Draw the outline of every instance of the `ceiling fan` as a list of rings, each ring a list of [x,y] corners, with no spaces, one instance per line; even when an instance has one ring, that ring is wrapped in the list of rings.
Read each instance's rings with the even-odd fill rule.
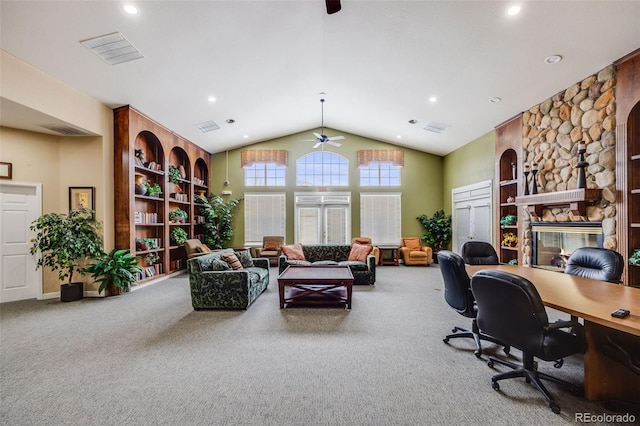
[[[314,132],[315,140],[302,140],[308,142],[317,142],[313,147],[313,149],[317,148],[321,146],[324,150],[324,144],[326,143],[338,147],[342,145],[335,141],[344,139],[344,136],[337,136],[329,137],[324,134],[324,117],[323,110],[325,99],[320,99],[322,107],[322,119],[321,123],[322,128],[321,133]]]
[[[327,12],[328,14],[332,14],[337,12],[341,10],[341,7],[340,0],[325,0],[326,4]]]

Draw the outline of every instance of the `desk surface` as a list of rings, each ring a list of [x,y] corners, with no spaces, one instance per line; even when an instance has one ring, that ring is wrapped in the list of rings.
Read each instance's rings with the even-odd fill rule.
[[[526,278],[534,284],[546,306],[568,313],[598,324],[635,335],[640,336],[640,289],[591,279],[583,278],[557,272],[530,267],[507,265],[466,265],[469,276],[480,270],[487,269],[499,270],[516,274]],[[630,315],[624,319],[611,318],[611,312],[619,308],[624,308],[630,310]]]

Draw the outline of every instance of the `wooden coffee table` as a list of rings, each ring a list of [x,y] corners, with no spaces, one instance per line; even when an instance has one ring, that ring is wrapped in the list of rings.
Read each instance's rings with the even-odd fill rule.
[[[353,275],[347,266],[324,265],[320,266],[297,266],[293,265],[288,267],[278,278],[280,308],[283,309],[287,305],[299,305],[336,304],[345,305],[347,309],[351,309]],[[285,294],[285,287],[290,288]]]

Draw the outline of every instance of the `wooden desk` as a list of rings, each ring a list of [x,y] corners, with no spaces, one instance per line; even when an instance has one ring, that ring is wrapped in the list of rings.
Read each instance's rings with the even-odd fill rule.
[[[598,342],[602,340],[608,329],[615,329],[640,337],[640,289],[601,281],[583,278],[561,273],[537,268],[508,265],[467,265],[467,271],[470,277],[476,272],[483,269],[500,270],[522,276],[533,283],[546,306],[583,318],[587,343],[587,350],[584,356],[584,378],[585,396],[587,400],[627,399],[631,396],[640,401],[640,378],[618,363],[598,352]],[[626,319],[611,318],[611,312],[619,308],[629,309],[631,313]]]

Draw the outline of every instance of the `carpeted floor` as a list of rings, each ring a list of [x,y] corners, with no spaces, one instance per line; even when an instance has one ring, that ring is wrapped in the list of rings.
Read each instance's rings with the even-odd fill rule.
[[[186,274],[121,296],[64,303],[54,300],[17,302],[0,305],[0,424],[7,425],[333,425],[519,424],[554,425],[575,423],[575,413],[604,414],[604,408],[549,384],[563,411],[559,416],[552,413],[540,393],[520,379],[503,382],[499,393],[491,388],[490,379],[494,371],[474,356],[471,339],[453,339],[448,346],[441,341],[454,325],[467,326],[471,323],[450,309],[443,299],[441,276],[436,264],[429,267],[378,267],[376,286],[370,287],[354,286],[353,309],[320,308],[278,309],[276,268],[271,268],[271,285],[247,311],[194,311],[191,306]],[[542,362],[539,369],[581,383],[582,359],[573,356],[559,369]],[[485,353],[503,355],[500,347],[486,343]]]

